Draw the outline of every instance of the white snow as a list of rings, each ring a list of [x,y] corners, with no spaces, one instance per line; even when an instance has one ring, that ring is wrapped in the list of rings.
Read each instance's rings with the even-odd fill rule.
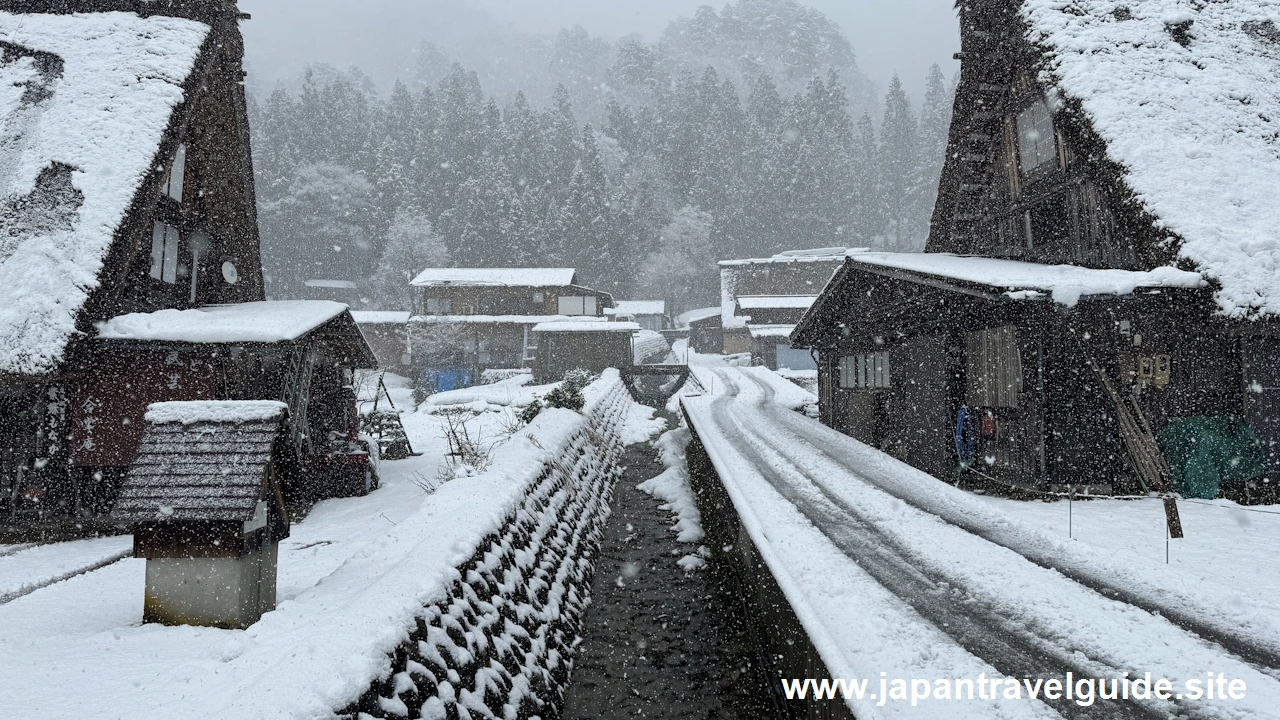
[[[652,358],[665,359],[670,351],[670,346],[665,337],[659,332],[651,330],[643,329],[635,333],[633,344],[633,359],[636,364],[641,364]]]
[[[533,375],[522,373],[489,384],[485,384],[439,393],[429,396],[419,409],[429,411],[441,408],[466,406],[475,412],[498,411],[508,408],[517,408],[527,406],[556,387],[559,384],[537,385],[529,385]]]
[[[656,417],[656,409],[632,402],[621,435],[623,445],[630,445],[648,441],[663,430],[667,424],[664,418]]]
[[[1202,567],[1192,573],[1154,562],[1149,550],[1129,553],[1130,536],[1093,527],[1094,547],[1042,530],[1048,505],[1020,504],[1039,517],[1035,527],[1007,512],[1013,501],[991,502],[960,491],[874,449],[797,414],[778,410],[744,372],[721,368],[718,395],[737,392],[733,398],[687,397],[683,400],[749,534],[835,677],[874,677],[881,671],[904,677],[1000,676],[993,668],[967,652],[878,583],[832,543],[841,530],[834,524],[821,533],[761,472],[767,469],[807,503],[835,517],[851,508],[910,559],[913,569],[945,578],[960,602],[989,606],[1020,633],[1032,633],[1099,677],[1137,670],[1180,681],[1201,676],[1209,669],[1246,680],[1250,693],[1244,701],[1201,701],[1194,707],[1216,717],[1277,717],[1280,683],[1226,651],[1179,628],[1158,612],[1145,611],[1090,589],[1068,578],[1085,577],[1100,585],[1120,588],[1154,606],[1187,614],[1208,625],[1246,637],[1264,647],[1280,648],[1280,625],[1276,624],[1274,560],[1244,546],[1268,541],[1272,532],[1218,539],[1198,557]],[[850,704],[859,717],[1013,717],[1045,714],[1047,709],[1025,701],[1000,707],[962,703],[936,703],[918,708]],[[1231,589],[1215,567],[1232,560],[1239,549],[1256,570],[1271,574],[1238,573]],[[1151,534],[1158,502],[1123,511],[1128,522],[1142,519],[1133,536]],[[1057,531],[1065,527],[1064,505],[1052,507]],[[1088,513],[1111,512],[1110,505],[1089,505]],[[1175,706],[1155,704],[1152,709],[1171,716]],[[719,420],[715,404],[726,402],[729,409]],[[750,447],[763,458],[764,469],[750,456]],[[1233,508],[1207,508],[1228,516]],[[1205,517],[1197,507],[1193,523]]]
[[[157,160],[157,152],[174,110],[184,99],[183,84],[191,73],[210,28],[198,22],[166,17],[143,18],[128,13],[59,14],[0,14],[0,41],[13,45],[20,56],[0,70],[6,83],[34,77],[31,62],[20,57],[24,49],[53,54],[63,61],[62,75],[48,83],[49,97],[29,107],[19,104],[13,84],[0,93],[0,200],[7,204],[33,193],[38,176],[57,162],[72,168],[71,183],[84,196],[69,229],[43,229],[23,226],[23,217],[5,219],[0,230],[0,372],[38,374],[50,371],[61,359],[67,343],[76,333],[76,318],[91,292],[98,287],[104,258],[144,178]]]
[[[806,295],[784,296],[744,296],[737,297],[737,303],[742,310],[769,309],[808,309],[816,300],[818,296]]]
[[[641,327],[637,323],[631,322],[597,322],[591,321],[583,322],[579,320],[557,320],[539,323],[531,329],[535,332],[551,333],[558,332],[576,332],[634,333],[640,331]]]
[[[280,418],[288,411],[288,407],[284,402],[262,400],[258,401],[207,400],[203,401],[173,401],[153,403],[149,405],[145,415],[146,421],[154,424],[179,423],[186,425],[205,422],[226,423],[261,422]]]
[[[132,555],[132,536],[117,536],[12,548],[0,547],[0,604],[47,585],[70,578],[90,567],[95,567]]]
[[[186,342],[192,343],[285,342],[299,339],[347,311],[347,305],[328,301],[269,301],[227,305],[219,305],[183,310],[169,309],[148,313],[135,313],[116,317],[100,325],[98,337],[102,339]]]
[[[760,338],[777,339],[781,340],[788,339],[796,326],[793,324],[778,324],[762,325],[748,324],[748,329],[752,338]]]
[[[383,311],[352,311],[351,314],[354,321],[358,324],[406,324],[410,320],[411,312]]]
[[[1029,26],[1031,40],[1048,50],[1049,64],[1041,79],[1052,93],[1079,100],[1097,133],[1107,142],[1107,156],[1125,169],[1125,180],[1147,211],[1183,240],[1178,254],[1222,285],[1215,298],[1222,313],[1233,318],[1280,312],[1280,233],[1280,84],[1280,46],[1274,35],[1280,9],[1274,1],[1196,2],[1189,0],[1024,0],[1021,11]],[[1190,21],[1188,47],[1179,44],[1170,33],[1171,24]],[[1120,6],[1127,7],[1132,19],[1120,20],[1113,13]]]
[[[1069,265],[1049,265],[1005,259],[935,253],[902,253],[858,252],[849,254],[850,261],[857,264],[898,269],[1015,291],[1007,294],[1011,299],[1024,300],[1040,297],[1024,292],[1029,290],[1040,291],[1051,294],[1054,301],[1073,307],[1081,297],[1097,295],[1128,295],[1140,288],[1198,288],[1206,283],[1200,274],[1163,266],[1146,272],[1114,269],[1098,269]]]
[[[764,264],[816,262],[827,262],[839,259],[851,249],[843,247],[830,247],[817,249],[784,251],[768,258],[754,258],[719,261],[719,266],[724,267]]]
[[[304,286],[312,288],[339,289],[358,289],[358,285],[355,281],[324,279],[313,279],[304,281]]]
[[[414,324],[431,325],[473,324],[501,324],[534,325],[547,322],[575,322],[579,323],[592,322],[609,322],[607,317],[553,315],[416,315],[411,318],[410,322]]]
[[[539,288],[562,287],[572,285],[576,274],[573,268],[429,268],[424,270],[410,283],[414,286],[420,287],[439,286],[501,286]]]
[[[1186,589],[1206,603],[1224,602],[1235,611],[1258,617],[1280,617],[1280,556],[1273,550],[1280,545],[1280,506],[1241,506],[1229,500],[1179,500],[1178,507],[1186,538],[1169,541],[1166,566],[1166,526],[1162,503],[1156,499],[1135,501],[1100,498],[1081,501],[1027,502],[985,496],[981,500],[1006,515],[1061,540],[1068,538],[1085,553],[1112,553],[1117,547],[1134,562],[1158,570],[1164,567],[1176,574],[1176,582],[1187,582]]]
[[[326,717],[357,699],[387,667],[387,653],[404,640],[424,607],[446,598],[460,566],[523,502],[544,468],[585,427],[586,416],[552,407],[497,448],[489,471],[449,481],[428,494],[418,483],[432,479],[446,449],[440,436],[442,419],[425,412],[404,415],[414,447],[426,455],[382,464],[383,487],[365,497],[323,501],[280,544],[278,607],[246,631],[141,624],[145,561],[130,558],[55,584],[0,605],[0,681],[6,709],[31,720],[91,717],[113,720],[175,720],[211,718],[281,720]],[[611,370],[584,391],[588,412],[630,401],[615,372]],[[94,545],[58,546],[74,556],[64,564],[101,559],[113,549],[106,540]],[[475,418],[492,432],[496,414]]]
[[[687,427],[681,426],[662,434],[655,444],[659,452],[659,459],[666,468],[661,474],[639,484],[637,488],[663,501],[660,509],[671,511],[677,520],[672,528],[681,543],[700,543],[706,536],[701,524],[701,516],[691,484],[685,456],[685,450],[692,437]],[[700,562],[683,562],[685,566],[694,565],[693,570],[702,565],[702,559],[696,553],[690,556]]]
[[[606,309],[606,314],[627,314],[632,316],[653,315],[664,315],[666,303],[660,300],[655,301],[628,300],[624,301],[616,301],[614,308]]]
[[[710,307],[691,310],[682,313],[676,317],[676,323],[677,327],[688,327],[689,324],[694,321],[711,317],[721,314],[721,306]]]

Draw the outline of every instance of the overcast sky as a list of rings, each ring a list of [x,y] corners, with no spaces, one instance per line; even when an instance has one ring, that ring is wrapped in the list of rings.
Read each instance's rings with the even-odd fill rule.
[[[546,35],[579,23],[594,34],[616,38],[634,32],[654,40],[674,17],[691,14],[701,5],[723,6],[726,0],[315,0],[240,0],[240,7],[254,16],[244,27],[251,66],[260,81],[270,86],[282,77],[298,72],[308,61],[327,61],[341,66],[358,65],[382,82],[388,73],[403,72],[411,49],[427,34],[454,31],[475,16],[459,5],[480,9],[527,32]],[[951,57],[959,49],[958,26],[952,0],[800,0],[833,18],[851,39],[863,71],[883,88],[894,72],[899,72],[910,93],[919,97],[928,67],[937,61],[949,77],[959,66]]]

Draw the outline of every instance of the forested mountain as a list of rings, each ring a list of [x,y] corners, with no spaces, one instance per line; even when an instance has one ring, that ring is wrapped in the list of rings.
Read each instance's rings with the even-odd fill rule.
[[[788,248],[839,245],[921,249],[946,140],[951,97],[940,71],[931,73],[924,108],[915,110],[898,82],[892,83],[876,120],[850,98],[849,81],[863,83],[847,41],[819,14],[790,2],[744,1],[673,24],[656,46],[627,40],[612,53],[601,40],[598,53],[571,52],[555,60],[561,79],[581,70],[580,83],[558,85],[547,103],[532,102],[521,92],[506,100],[487,95],[479,74],[455,63],[437,81],[414,88],[399,83],[384,101],[360,72],[315,68],[301,81],[255,102],[253,121],[264,249],[273,297],[292,297],[311,278],[357,280],[366,290],[367,307],[404,307],[404,285],[415,270],[430,264],[573,266],[583,282],[618,295],[664,297],[680,308],[715,301],[718,259],[769,254]],[[610,58],[602,92],[580,92],[605,57]],[[797,26],[810,34],[801,48],[790,44]],[[793,16],[762,17],[767,8],[793,10]],[[723,59],[735,55],[742,61],[722,71]]]

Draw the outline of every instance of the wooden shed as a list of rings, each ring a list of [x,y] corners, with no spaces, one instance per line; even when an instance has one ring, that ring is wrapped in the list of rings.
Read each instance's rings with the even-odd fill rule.
[[[198,401],[155,403],[148,408],[141,446],[127,474],[111,519],[133,529],[135,557],[147,558],[144,622],[244,628],[275,607],[277,543],[289,535],[289,518],[280,481],[282,466],[291,462],[291,437],[285,422],[289,412],[285,403],[265,401]]]
[[[949,475],[959,466],[996,484],[1036,491],[1088,486],[1098,491],[1139,491],[1160,480],[1149,459],[1162,454],[1161,434],[1213,420],[1247,424],[1272,451],[1270,470],[1227,490],[1240,499],[1274,498],[1280,474],[1280,273],[1280,206],[1273,193],[1280,168],[1274,120],[1280,113],[1275,24],[1253,3],[1198,3],[1171,21],[1162,2],[1084,3],[961,0],[962,68],[942,180],[925,253],[851,253],[792,335],[793,343],[819,351],[822,421],[938,475]]]
[[[582,369],[597,373],[607,368],[624,368],[633,366],[633,335],[641,329],[638,324],[627,322],[550,322],[537,325],[532,329],[539,337],[534,370],[535,379],[539,382],[554,382],[560,380],[569,370]]]

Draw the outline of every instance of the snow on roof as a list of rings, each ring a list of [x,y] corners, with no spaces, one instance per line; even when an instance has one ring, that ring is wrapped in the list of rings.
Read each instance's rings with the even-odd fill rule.
[[[573,284],[576,272],[571,268],[429,268],[424,270],[410,283],[414,286],[422,287],[435,286],[498,286],[521,287],[561,287]]]
[[[352,317],[357,324],[405,324],[410,320],[411,313],[406,311],[351,311]]]
[[[77,315],[92,291],[98,287],[104,259],[141,183],[151,169],[175,108],[184,100],[183,84],[190,75],[210,29],[202,23],[170,17],[140,17],[130,13],[60,14],[16,14],[0,12],[0,41],[9,44],[0,65],[0,253],[0,372],[38,375],[55,367],[74,332]]]
[[[237,423],[270,421],[282,417],[287,411],[287,405],[283,402],[259,400],[253,401],[205,400],[203,401],[176,401],[152,403],[148,407],[145,417],[146,421],[154,424],[179,423],[186,425],[205,422],[222,423]]]
[[[168,309],[149,313],[135,313],[115,317],[99,326],[99,339],[184,342],[195,343],[270,343],[294,341],[347,311],[347,305],[328,301],[270,301],[214,306],[183,310]]]
[[[1106,141],[1108,157],[1126,169],[1126,182],[1149,212],[1183,240],[1179,253],[1222,286],[1216,299],[1223,314],[1236,317],[1280,312],[1280,86],[1275,79],[1280,76],[1280,9],[1273,0],[1191,3],[1184,0],[1073,0],[1024,0],[1022,8],[1032,40],[1047,50],[1050,62],[1044,82],[1052,89],[1080,101],[1096,132]],[[1119,5],[1127,7],[1127,19],[1117,19]]]
[[[816,300],[818,296],[738,296],[737,301],[739,306],[744,310],[757,309],[808,309]]]
[[[539,323],[531,329],[535,332],[625,332],[630,333],[642,330],[638,324],[631,322],[583,322],[579,320],[571,321],[556,321]]]
[[[796,326],[793,324],[772,324],[762,325],[748,324],[747,326],[752,338],[777,338],[784,339],[789,338]]]
[[[1074,306],[1080,297],[1092,295],[1129,295],[1139,288],[1198,288],[1206,283],[1199,274],[1165,266],[1147,272],[1112,269],[1097,269],[1068,265],[1049,265],[995,258],[964,256],[941,253],[902,253],[858,252],[849,254],[850,261],[861,264],[892,268],[1006,289],[1006,295],[1013,299],[1032,299],[1039,296],[1039,291],[1050,293],[1055,301],[1070,306]]]
[[[768,258],[759,258],[728,260],[718,262],[721,267],[728,267],[761,264],[807,262],[839,261],[851,249],[843,247],[831,247],[806,250],[799,250],[785,251]]]
[[[665,314],[665,301],[652,301],[631,300],[627,301],[616,301],[615,308],[606,309],[606,314],[628,314],[633,316],[648,315],[661,315]]]
[[[609,321],[605,317],[554,315],[420,315],[411,317],[410,323],[431,325],[440,324],[503,324],[534,325],[542,323],[561,321],[590,322],[597,322],[601,323]]]
[[[306,287],[317,288],[342,289],[358,289],[358,285],[355,281],[324,279],[314,279],[303,282]]]
[[[703,308],[686,311],[677,316],[676,321],[677,326],[686,326],[692,322],[721,314],[721,306],[715,306],[713,307]]]

